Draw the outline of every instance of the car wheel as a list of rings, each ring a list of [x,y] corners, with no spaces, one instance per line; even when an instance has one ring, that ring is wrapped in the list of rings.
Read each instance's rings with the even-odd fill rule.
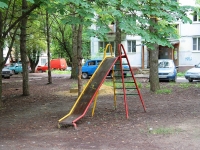
[[[88,74],[84,72],[83,74],[82,72],[82,77],[83,79],[87,79],[88,78]]]
[[[44,71],[40,70],[37,72],[41,73]]]
[[[193,82],[193,79],[188,79],[189,82]]]

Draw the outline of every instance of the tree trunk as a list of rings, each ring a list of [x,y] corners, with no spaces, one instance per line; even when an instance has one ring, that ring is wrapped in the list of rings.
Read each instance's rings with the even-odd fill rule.
[[[46,13],[46,22],[47,36],[47,50],[48,64],[48,84],[51,84],[52,82],[51,70],[50,65],[50,56],[51,58],[50,53],[50,41],[49,26],[49,16],[47,10]]]
[[[155,92],[160,89],[158,74],[158,46],[159,45],[155,44],[155,50],[149,50],[150,54],[150,91]]]
[[[3,66],[3,44],[2,33],[3,31],[2,32],[3,28],[3,22],[2,24],[3,20],[2,17],[2,13],[0,9],[0,72],[2,70]],[[3,106],[2,93],[2,77],[0,74],[0,110]]]
[[[31,72],[34,73],[35,73],[35,69],[39,61],[39,53],[35,52],[37,53],[33,53],[32,58],[30,55],[28,56],[30,64]]]
[[[121,44],[121,30],[119,26],[119,22],[117,19],[116,24],[116,35],[115,40],[116,44],[115,51],[115,56],[119,56],[118,49],[118,45]]]
[[[72,38],[72,66],[71,79],[77,79],[78,77],[78,66],[77,55],[78,57],[77,51],[78,53],[77,49],[78,43],[76,42],[78,42],[77,38],[78,32],[77,27],[78,26],[74,25],[72,27],[72,33],[73,31]]]
[[[3,54],[4,42],[6,37],[13,28],[16,27],[17,24],[22,21],[22,20],[25,16],[30,15],[31,12],[40,6],[41,2],[37,3],[36,3],[32,5],[28,11],[23,11],[22,16],[18,17],[13,23],[8,26],[6,25],[9,25],[5,23],[3,24],[3,21],[5,21],[7,18],[4,18],[2,16],[2,8],[0,11],[0,70],[2,70],[4,63],[2,63],[4,59],[3,58]],[[2,77],[0,77],[0,108],[1,108],[3,103],[2,102]],[[6,26],[5,31],[3,30],[3,26],[4,24]],[[29,90],[28,87],[27,90]],[[6,19],[4,20],[2,19]],[[7,61],[6,59],[5,61]]]
[[[22,74],[23,80],[23,94],[24,96],[28,96],[29,94],[29,82],[28,65],[27,55],[26,46],[26,29],[28,17],[26,15],[21,21],[21,25],[20,30],[21,28],[20,41],[20,49],[22,65],[23,70]],[[25,12],[26,9],[27,11],[27,2],[26,0],[22,0],[22,16]]]
[[[115,44],[116,42],[115,51],[115,56],[119,56],[118,47],[120,43],[121,45],[121,30],[119,26],[119,20],[116,20],[116,31]],[[120,78],[121,72],[122,71],[115,71],[115,74],[118,75],[114,78]],[[115,65],[116,70],[120,70],[120,65]],[[120,63],[118,59],[117,63]]]
[[[155,92],[160,89],[159,81],[158,72],[158,50],[159,52],[158,48],[159,48],[158,44],[154,44],[153,47],[153,49],[151,50],[149,50],[150,56],[150,91]],[[150,32],[157,32],[151,25],[149,28]],[[152,20],[155,24],[156,21],[156,18],[151,18],[151,22]]]
[[[81,78],[82,74],[82,32],[83,26],[81,25],[80,24],[78,28],[77,41],[78,45],[77,50],[77,54],[78,58],[77,56],[78,64],[78,95],[80,95],[82,91],[83,86]]]

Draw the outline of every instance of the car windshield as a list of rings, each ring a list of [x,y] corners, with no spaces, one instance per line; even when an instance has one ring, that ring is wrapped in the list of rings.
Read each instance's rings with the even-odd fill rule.
[[[172,68],[173,67],[173,63],[170,61],[160,61],[158,65],[159,68]]]

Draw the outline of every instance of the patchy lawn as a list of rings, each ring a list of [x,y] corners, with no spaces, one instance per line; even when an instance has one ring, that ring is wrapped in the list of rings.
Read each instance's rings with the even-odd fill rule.
[[[128,97],[129,119],[126,119],[125,110],[123,100],[123,96],[117,96],[117,110],[114,110],[113,103],[113,95],[112,88],[105,86],[102,93],[98,98],[94,117],[91,116],[92,106],[86,114],[77,124],[78,128],[76,131],[73,126],[57,128],[58,120],[69,112],[77,98],[77,95],[69,93],[69,90],[76,85],[77,81],[69,79],[69,77],[63,75],[57,76],[53,76],[53,84],[47,84],[47,78],[44,74],[30,74],[30,96],[21,96],[22,92],[22,83],[20,75],[14,75],[9,79],[3,79],[3,99],[6,107],[0,111],[0,117],[1,121],[0,128],[0,149],[4,150],[76,150],[86,149],[103,150],[116,150],[120,149],[125,150],[167,150],[171,149],[180,150],[200,150],[200,87],[198,82],[190,83],[177,83],[161,82],[161,90],[156,94],[149,92],[149,83],[144,79],[137,79],[138,83],[141,83],[141,93],[146,106],[147,112],[144,112],[143,108],[138,96]],[[107,78],[107,81],[112,80]]]

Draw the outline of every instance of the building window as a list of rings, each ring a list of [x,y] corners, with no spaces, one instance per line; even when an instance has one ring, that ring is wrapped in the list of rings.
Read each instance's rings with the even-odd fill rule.
[[[200,51],[200,37],[195,37],[197,38],[193,38],[193,51]]]
[[[99,51],[100,53],[104,53],[104,51],[106,47],[107,44],[111,44],[113,53],[114,53],[115,48],[114,45],[115,45],[114,42],[106,42],[100,41],[99,44]],[[107,54],[108,53],[111,51],[107,50]],[[109,49],[109,48],[108,47],[108,49]]]
[[[46,59],[42,58],[41,59],[41,65],[45,65],[47,61]]]
[[[200,22],[200,18],[197,13],[196,10],[193,14],[193,22]]]
[[[132,41],[127,41],[128,49],[128,51],[129,53],[136,52],[136,41],[134,40]]]

